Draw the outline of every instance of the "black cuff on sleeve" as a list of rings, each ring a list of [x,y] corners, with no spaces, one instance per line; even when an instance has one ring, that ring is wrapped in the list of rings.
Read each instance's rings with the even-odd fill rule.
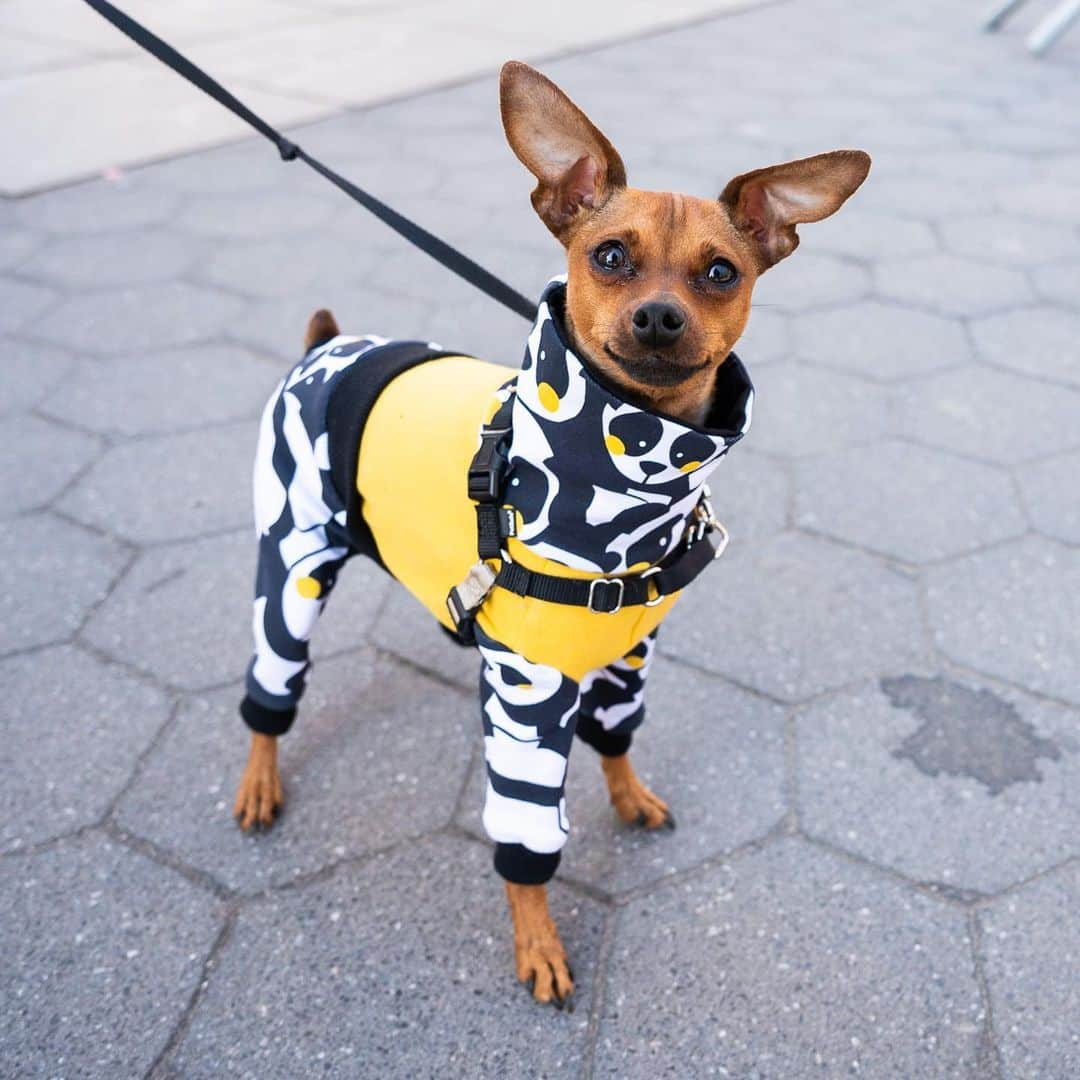
[[[616,757],[627,753],[632,743],[632,731],[620,732],[606,731],[598,720],[579,713],[575,734],[602,756],[609,757]]]
[[[248,695],[242,701],[239,709],[241,717],[251,730],[258,733],[274,736],[284,735],[291,727],[296,715],[297,710],[295,706],[285,710],[274,710],[261,705]]]
[[[559,864],[561,853],[557,852],[545,854],[533,852],[520,844],[497,843],[495,847],[494,866],[497,873],[506,880],[515,884],[530,885],[544,884],[553,877]]]

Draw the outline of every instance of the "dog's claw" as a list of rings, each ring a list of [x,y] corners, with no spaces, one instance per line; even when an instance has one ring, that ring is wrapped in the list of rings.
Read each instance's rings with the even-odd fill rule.
[[[639,811],[634,823],[637,827],[642,827],[646,825],[648,820],[645,811]]]
[[[676,820],[673,814],[668,809],[662,826],[670,831],[675,831],[677,826]]]

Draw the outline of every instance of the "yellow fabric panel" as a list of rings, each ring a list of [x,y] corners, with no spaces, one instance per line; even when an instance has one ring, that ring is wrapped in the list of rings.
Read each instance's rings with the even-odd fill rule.
[[[466,493],[467,468],[478,445],[478,427],[494,413],[493,393],[513,375],[508,368],[467,357],[446,357],[418,365],[395,378],[381,393],[367,419],[358,459],[357,486],[363,498],[363,513],[389,571],[445,626],[453,628],[445,601],[450,588],[460,583],[477,558],[475,510]],[[532,663],[549,665],[575,680],[624,656],[663,619],[677,597],[673,595],[654,607],[629,607],[613,615],[591,613],[587,609],[544,602],[495,589],[482,606],[478,620],[483,631]],[[511,557],[533,571],[582,578],[594,576],[536,556],[516,540],[508,541]]]

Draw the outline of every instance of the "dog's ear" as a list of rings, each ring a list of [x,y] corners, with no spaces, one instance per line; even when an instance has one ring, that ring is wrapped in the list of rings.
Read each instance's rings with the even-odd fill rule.
[[[539,181],[531,196],[534,209],[552,232],[563,242],[584,211],[599,209],[615,189],[626,186],[625,166],[612,145],[581,111],[554,83],[526,64],[511,60],[502,66],[500,80],[501,115],[507,139],[516,156]]]
[[[759,270],[766,269],[793,252],[799,243],[795,225],[819,221],[831,215],[856,191],[868,174],[871,162],[869,155],[860,150],[840,150],[753,171],[731,179],[719,198],[728,209],[734,224],[749,237],[756,250]]]

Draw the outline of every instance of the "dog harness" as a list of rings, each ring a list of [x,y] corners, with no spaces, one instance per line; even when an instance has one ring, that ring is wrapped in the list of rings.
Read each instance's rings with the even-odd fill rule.
[[[308,640],[342,565],[352,554],[367,554],[407,587],[452,634],[461,622],[446,599],[477,567],[477,513],[467,476],[494,418],[510,416],[510,431],[500,434],[506,465],[495,493],[499,522],[490,574],[496,582],[467,621],[482,658],[480,685],[488,781],[483,824],[496,845],[495,867],[510,881],[540,884],[554,873],[568,830],[564,792],[568,753],[575,733],[603,754],[622,754],[644,716],[643,691],[659,623],[678,595],[653,595],[645,584],[698,534],[705,482],[725,453],[749,429],[754,388],[734,353],[719,367],[713,404],[704,426],[691,425],[632,405],[580,363],[564,336],[565,278],[556,278],[543,294],[515,387],[502,366],[446,352],[429,343],[339,336],[312,349],[277,388],[263,413],[255,467],[255,505],[259,555],[254,613],[255,652],[240,713],[253,730],[282,735],[293,721],[309,667]],[[550,581],[579,600],[552,602],[529,583]],[[638,599],[624,604],[625,582]]]

